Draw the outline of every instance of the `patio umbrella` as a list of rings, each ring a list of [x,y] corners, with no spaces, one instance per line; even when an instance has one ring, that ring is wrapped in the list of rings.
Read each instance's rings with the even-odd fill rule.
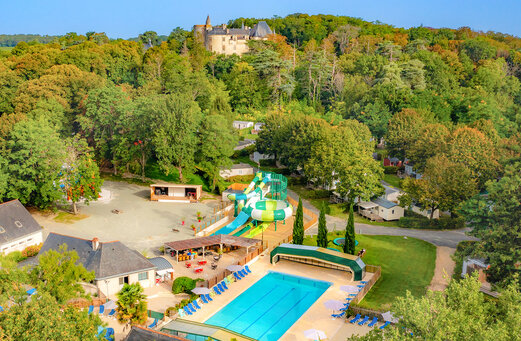
[[[325,333],[323,331],[314,329],[312,329],[304,331],[304,334],[306,338],[316,340],[320,340],[327,339],[327,337]]]
[[[345,303],[341,301],[337,300],[329,300],[325,302],[324,303],[325,307],[334,311],[338,311],[343,308],[345,307]]]
[[[197,295],[203,295],[208,294],[212,291],[211,290],[205,287],[197,287],[192,290],[193,293]]]
[[[231,265],[226,268],[226,269],[233,272],[239,271],[243,270],[244,267],[240,265]]]
[[[345,286],[341,286],[340,289],[341,290],[347,293],[357,293],[359,290],[359,288],[355,286],[349,285],[343,285]]]
[[[382,319],[383,317],[384,321],[388,321],[392,323],[397,323],[398,321],[398,319],[394,317],[394,315],[389,311],[386,312],[382,314]]]
[[[109,301],[104,304],[106,310],[107,308],[109,311],[113,309],[116,309],[117,306],[115,301],[111,300]]]

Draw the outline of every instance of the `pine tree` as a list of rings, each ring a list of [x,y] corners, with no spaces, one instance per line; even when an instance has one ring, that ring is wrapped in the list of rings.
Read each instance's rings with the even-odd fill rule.
[[[301,199],[299,197],[299,202],[295,217],[293,228],[293,244],[303,245],[304,233],[303,209]]]
[[[317,247],[318,246],[319,247],[327,248],[328,244],[327,235],[327,230],[325,212],[325,205],[322,205],[318,221]]]
[[[344,248],[343,249],[344,253],[354,254],[355,252],[355,238],[354,219],[353,204],[350,204],[350,207],[348,220],[346,228]]]

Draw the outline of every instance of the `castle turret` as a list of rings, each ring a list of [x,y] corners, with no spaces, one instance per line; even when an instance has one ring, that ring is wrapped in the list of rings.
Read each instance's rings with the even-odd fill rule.
[[[211,26],[210,18],[208,14],[206,21],[206,25],[205,23],[206,26]]]

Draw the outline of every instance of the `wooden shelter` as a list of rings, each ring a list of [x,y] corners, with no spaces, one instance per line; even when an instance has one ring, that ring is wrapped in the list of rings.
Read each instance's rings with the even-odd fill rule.
[[[193,202],[197,202],[200,198],[202,194],[202,185],[179,184],[163,183],[150,185],[151,195],[151,201],[169,201],[186,202],[188,203]]]

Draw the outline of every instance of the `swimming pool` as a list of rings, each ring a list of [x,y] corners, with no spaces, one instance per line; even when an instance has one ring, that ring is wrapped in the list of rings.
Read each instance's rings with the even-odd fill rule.
[[[330,287],[332,283],[271,271],[205,322],[212,325],[220,326],[261,341],[278,340],[323,293]]]

